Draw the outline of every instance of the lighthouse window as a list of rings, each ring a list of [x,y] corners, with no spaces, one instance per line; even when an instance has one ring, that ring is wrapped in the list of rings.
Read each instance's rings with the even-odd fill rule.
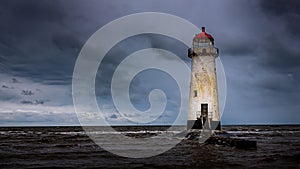
[[[209,47],[209,43],[199,43],[199,47]]]
[[[194,97],[197,97],[197,90],[194,90]]]

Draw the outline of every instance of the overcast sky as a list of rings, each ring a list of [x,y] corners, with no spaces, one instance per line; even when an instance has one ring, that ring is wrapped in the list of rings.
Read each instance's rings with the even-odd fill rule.
[[[296,0],[226,0],[222,1],[218,0],[203,1],[199,0],[190,1],[186,0],[152,0],[148,1],[130,0],[91,0],[87,1],[79,0],[68,1],[64,0],[1,0],[0,6],[0,125],[79,125],[73,106],[72,97],[72,74],[76,59],[83,45],[93,33],[106,24],[113,20],[126,15],[141,12],[163,12],[179,16],[200,27],[205,26],[208,33],[212,34],[215,39],[215,45],[219,48],[227,79],[227,100],[222,119],[222,124],[300,124],[300,118],[300,27],[300,2]],[[188,47],[171,38],[146,34],[129,38],[116,45],[106,56],[101,65],[96,81],[96,93],[100,108],[105,112],[105,118],[113,124],[128,124],[129,122],[116,111],[111,100],[110,89],[110,84],[113,72],[122,59],[133,52],[142,49],[152,47],[167,49],[180,56],[188,65],[191,61],[185,56]],[[130,89],[132,102],[140,111],[149,108],[148,95],[152,89],[159,88],[165,91],[168,100],[166,111],[154,124],[168,124],[173,122],[179,110],[178,105],[180,100],[177,86],[169,75],[154,70],[148,70],[138,75],[132,82]],[[185,124],[185,118],[180,123]]]

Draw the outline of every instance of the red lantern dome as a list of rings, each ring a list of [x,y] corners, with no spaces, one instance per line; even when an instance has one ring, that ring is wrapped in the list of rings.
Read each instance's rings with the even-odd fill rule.
[[[205,32],[205,27],[202,27],[202,32],[196,35],[195,38],[196,39],[209,39],[213,44],[214,42],[214,38],[209,34]]]

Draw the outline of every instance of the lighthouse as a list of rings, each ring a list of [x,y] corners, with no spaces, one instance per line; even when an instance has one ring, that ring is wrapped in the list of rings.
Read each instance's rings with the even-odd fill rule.
[[[188,119],[187,126],[190,129],[206,129],[219,130],[221,129],[218,99],[217,77],[216,72],[216,65],[215,60],[218,55],[218,49],[214,45],[214,38],[209,34],[205,32],[205,27],[202,27],[202,33],[196,34],[193,40],[192,47],[188,51],[188,57],[192,59],[191,64],[190,94],[189,99]]]

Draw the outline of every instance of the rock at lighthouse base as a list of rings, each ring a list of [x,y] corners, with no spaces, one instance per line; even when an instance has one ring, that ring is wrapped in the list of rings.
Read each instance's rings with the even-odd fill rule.
[[[197,131],[188,132],[186,136],[186,139],[194,142],[196,141],[199,142],[199,140],[203,140],[203,136],[205,141],[204,144],[211,144],[227,146],[233,147],[241,149],[256,149],[257,147],[257,141],[243,138],[240,138],[230,134],[225,131],[214,131],[212,135],[203,135],[202,130]]]

